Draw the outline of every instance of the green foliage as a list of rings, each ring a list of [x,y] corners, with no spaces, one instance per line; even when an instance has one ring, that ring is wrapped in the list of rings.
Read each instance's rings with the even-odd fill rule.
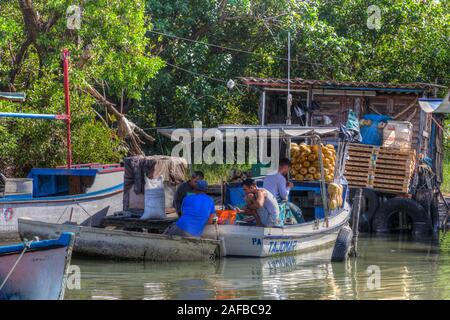
[[[40,24],[38,36],[26,49],[24,57],[20,64],[16,64],[14,59],[25,42],[29,28],[24,22],[23,15],[18,1],[0,2],[0,90],[7,90],[9,85],[13,85],[17,91],[24,91],[28,97],[24,104],[0,103],[0,111],[11,111],[35,113],[64,113],[64,97],[60,56],[62,48],[68,48],[70,52],[71,67],[70,71],[73,150],[74,163],[97,162],[118,162],[128,151],[116,136],[117,126],[114,119],[105,114],[105,109],[83,90],[88,83],[104,95],[108,100],[119,106],[123,102],[125,112],[139,102],[144,87],[163,65],[162,59],[149,56],[147,52],[151,44],[146,36],[146,31],[150,26],[146,20],[143,1],[129,0],[107,0],[83,1],[79,3],[82,10],[81,28],[77,30],[67,30],[66,10],[71,3],[64,0],[32,0]],[[66,160],[65,140],[65,123],[42,120],[0,120],[0,169],[24,175],[30,167],[64,165]],[[11,73],[16,67],[19,72],[11,84]]]
[[[168,62],[163,72],[158,74],[155,81],[150,82],[144,98],[145,104],[135,113],[136,119],[146,119],[154,125],[192,126],[192,120],[202,120],[205,126],[214,126],[221,123],[252,123],[256,121],[257,95],[254,91],[239,86],[233,90],[227,90],[225,81],[229,79],[237,79],[242,76],[279,77],[285,78],[287,74],[287,32],[292,32],[292,76],[315,79],[325,79],[400,82],[437,82],[449,85],[450,53],[448,42],[450,31],[449,1],[353,0],[302,1],[288,0],[235,0],[223,1],[207,0],[173,1],[147,0],[147,14],[151,19],[155,31],[192,40],[187,41],[151,32],[147,33],[155,43],[153,51]],[[368,29],[367,22],[369,16],[368,9],[369,5],[377,5],[381,10],[381,29]],[[237,52],[220,47],[234,48],[254,53]],[[209,46],[202,43],[212,43],[220,46]],[[148,114],[154,115],[150,121]]]
[[[227,179],[231,170],[234,169],[240,170],[241,172],[245,172],[251,169],[251,165],[247,164],[239,164],[229,165],[225,164],[219,165],[220,164],[206,165],[195,165],[191,166],[193,171],[201,171],[204,173],[205,179],[210,184],[220,184],[224,181],[227,181]]]
[[[447,157],[443,163],[443,181],[440,187],[443,193],[447,194],[446,195],[450,194],[450,162]]]
[[[32,0],[41,21],[45,22],[57,17],[54,24],[40,32],[34,44],[28,48],[14,83],[16,89],[27,93],[27,102],[23,105],[0,103],[0,110],[48,113],[63,113],[63,99],[60,52],[65,47],[71,51],[72,67],[71,71],[74,145],[74,162],[117,161],[127,152],[117,136],[115,119],[105,115],[105,110],[79,88],[89,83],[119,107],[123,101],[123,111],[137,124],[144,128],[165,126],[190,127],[193,120],[202,120],[205,127],[226,123],[257,123],[258,93],[239,84],[239,77],[248,76],[285,78],[287,74],[287,35],[289,30],[292,38],[292,76],[301,78],[397,82],[423,82],[449,85],[450,61],[450,1],[389,0],[331,0],[309,1],[285,0],[111,0],[81,1],[83,16],[80,30],[67,30],[65,15],[69,3],[65,0]],[[65,160],[64,124],[22,120],[0,120],[0,168],[12,167],[19,171],[35,166],[63,164]],[[7,87],[15,57],[26,37],[26,30],[18,1],[2,1],[0,5],[0,89]],[[377,5],[381,11],[381,29],[370,29],[367,25],[370,5]],[[170,143],[157,137],[157,142],[147,153],[167,153]],[[238,83],[232,91],[226,87],[229,78]],[[188,41],[159,34],[154,31],[192,40]]]

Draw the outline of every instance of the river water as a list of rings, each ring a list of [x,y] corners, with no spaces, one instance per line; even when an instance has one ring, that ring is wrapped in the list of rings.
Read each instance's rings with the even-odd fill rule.
[[[78,266],[81,274],[80,289],[67,289],[65,299],[315,299],[450,299],[450,237],[446,236],[439,247],[428,242],[417,242],[397,238],[361,237],[359,241],[359,256],[344,263],[329,263],[330,249],[313,254],[260,259],[252,258],[227,258],[217,262],[179,263],[153,263],[123,262],[72,258],[72,264]]]

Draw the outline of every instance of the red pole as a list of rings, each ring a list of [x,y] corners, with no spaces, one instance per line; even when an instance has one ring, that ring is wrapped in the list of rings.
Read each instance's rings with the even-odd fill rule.
[[[69,52],[67,49],[63,49],[62,56],[63,61],[64,81],[64,89],[65,99],[66,113],[67,135],[67,166],[69,170],[72,165],[72,160],[71,137],[71,123],[70,100],[69,81],[69,77],[68,70],[69,66],[68,62]]]

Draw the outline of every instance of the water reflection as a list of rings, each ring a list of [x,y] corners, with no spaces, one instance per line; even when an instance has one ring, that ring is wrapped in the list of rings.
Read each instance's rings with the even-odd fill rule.
[[[74,259],[73,263],[79,265],[82,273],[81,290],[66,290],[66,299],[262,299],[445,299],[450,299],[450,246],[446,240],[442,243],[440,255],[439,248],[430,243],[422,242],[399,241],[391,238],[368,238],[360,238],[358,259],[350,259],[347,263],[330,263],[331,248],[311,254],[262,259],[248,258],[228,258],[218,262],[178,263],[142,263],[86,260]],[[380,268],[380,288],[373,288],[374,281],[367,272],[369,268]]]

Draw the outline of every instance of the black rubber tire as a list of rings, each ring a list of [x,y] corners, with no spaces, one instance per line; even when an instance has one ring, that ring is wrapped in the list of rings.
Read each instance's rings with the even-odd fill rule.
[[[332,255],[331,260],[333,262],[340,262],[345,261],[348,256],[353,236],[353,232],[351,228],[348,226],[344,226],[339,232],[334,246]]]
[[[359,231],[362,232],[367,232],[365,233],[371,232],[372,220],[375,213],[378,209],[379,205],[379,198],[377,194],[374,190],[370,189],[363,188],[360,217],[359,218]],[[352,205],[357,189],[352,188],[350,190],[350,198]]]
[[[412,228],[411,233],[416,236],[421,235],[427,235],[431,233],[432,229],[431,221],[423,207],[415,200],[403,198],[392,198],[382,204],[374,215],[372,224],[373,230],[377,233],[390,233],[388,222],[391,215],[399,211],[405,211],[412,221]]]

